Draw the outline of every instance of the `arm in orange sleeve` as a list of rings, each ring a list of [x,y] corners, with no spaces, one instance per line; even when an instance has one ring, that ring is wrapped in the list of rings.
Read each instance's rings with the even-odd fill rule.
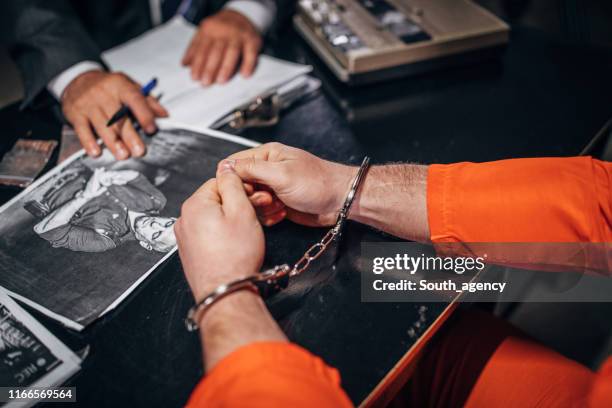
[[[448,165],[432,165],[428,168],[427,191],[428,217],[431,241],[435,243],[457,242],[470,243],[494,242],[567,243],[604,243],[590,246],[604,249],[604,255],[590,264],[609,274],[609,244],[612,240],[612,164],[587,157],[561,158],[515,159],[484,163],[460,163]],[[596,376],[586,368],[534,343],[515,338],[511,338],[500,345],[485,367],[471,393],[465,406],[486,406],[504,399],[509,405],[514,397],[523,405],[536,404],[571,404],[570,395],[576,399],[575,405],[595,407],[612,407],[612,359],[608,360]],[[513,253],[513,245],[502,246],[506,258],[520,259],[525,249],[539,246],[530,244]],[[559,258],[562,245],[555,245],[552,259]],[[529,371],[522,364],[525,360],[530,362]]]
[[[340,385],[340,376],[336,370],[327,366],[322,360],[296,345],[284,342],[257,342],[241,347],[227,356],[216,365],[199,384],[192,394],[187,406],[188,408],[207,407],[230,407],[245,406],[266,408],[279,406],[294,407],[340,408],[353,406]]]
[[[432,242],[600,242],[607,243],[612,242],[612,164],[587,157],[549,158],[514,159],[483,163],[463,163],[429,166],[427,184],[427,200],[430,235]]]
[[[368,177],[363,188],[362,198],[355,204],[354,218],[407,238],[422,237],[427,229],[433,242],[610,242],[612,238],[610,196],[612,165],[586,157],[553,159],[519,159],[477,164],[431,165],[427,170],[427,193],[425,198],[424,166],[403,169],[399,166],[390,174],[391,182]],[[250,406],[337,407],[352,406],[341,387],[338,373],[308,352],[290,343],[256,342],[237,348],[221,360],[198,385],[189,402],[188,407],[241,406],[247,401]],[[418,232],[412,233],[406,229],[418,222],[418,215],[426,214],[429,225],[419,225]],[[406,228],[399,228],[396,215],[411,212],[412,216],[403,217]],[[390,204],[398,208],[394,214],[390,209]]]

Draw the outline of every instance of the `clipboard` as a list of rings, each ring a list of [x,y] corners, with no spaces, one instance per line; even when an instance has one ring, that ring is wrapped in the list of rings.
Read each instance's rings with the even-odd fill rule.
[[[304,75],[296,78],[281,86],[267,92],[240,106],[234,111],[220,119],[211,126],[214,130],[227,126],[233,129],[238,130],[254,127],[263,127],[272,126],[278,123],[281,112],[285,110],[297,102],[315,93],[321,87],[321,81],[311,76]]]

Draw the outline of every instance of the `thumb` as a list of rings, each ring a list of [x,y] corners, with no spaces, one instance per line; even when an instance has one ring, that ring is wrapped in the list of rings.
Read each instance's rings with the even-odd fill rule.
[[[248,158],[245,158],[226,161],[233,166],[233,168],[237,175],[244,181],[252,182],[268,186],[274,189],[279,186],[282,172],[281,172],[276,163],[252,157]]]
[[[221,197],[223,212],[228,215],[237,215],[250,213],[254,216],[255,212],[247,195],[242,180],[235,172],[231,164],[226,161],[222,161],[219,165],[217,171],[217,186]]]

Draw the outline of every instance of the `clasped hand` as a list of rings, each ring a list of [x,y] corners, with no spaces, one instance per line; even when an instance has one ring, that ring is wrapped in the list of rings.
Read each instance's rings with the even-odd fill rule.
[[[257,273],[263,262],[265,245],[262,224],[268,226],[276,224],[286,218],[302,225],[315,226],[333,225],[357,169],[321,159],[304,151],[275,143],[271,143],[234,154],[219,164],[216,178],[208,181],[191,197],[183,205],[180,218],[175,225],[175,230],[180,256],[187,279],[197,300],[201,299],[219,285]]]

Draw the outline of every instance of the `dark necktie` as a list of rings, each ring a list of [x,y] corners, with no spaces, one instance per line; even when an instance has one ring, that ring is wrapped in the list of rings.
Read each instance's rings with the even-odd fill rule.
[[[165,22],[169,20],[175,16],[183,0],[162,0],[161,6],[162,16],[162,21]]]

